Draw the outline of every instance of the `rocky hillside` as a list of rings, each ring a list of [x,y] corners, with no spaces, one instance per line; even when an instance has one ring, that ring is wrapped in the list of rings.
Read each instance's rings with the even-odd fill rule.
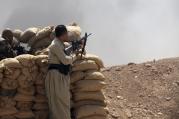
[[[140,64],[130,63],[128,65],[118,66],[113,67],[104,69],[103,73],[107,78],[106,82],[109,83],[104,91],[106,96],[109,110],[109,119],[179,119],[179,58],[172,58],[170,59],[165,59],[157,61],[148,62]]]

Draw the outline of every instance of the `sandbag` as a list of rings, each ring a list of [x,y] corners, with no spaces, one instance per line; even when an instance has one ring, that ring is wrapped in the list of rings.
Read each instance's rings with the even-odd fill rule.
[[[93,70],[88,70],[90,71],[85,72],[85,79],[88,80],[104,80],[105,78],[105,77],[101,72]]]
[[[0,60],[0,73],[2,73],[4,71],[5,67],[3,63],[2,64]]]
[[[48,62],[45,61],[48,60],[48,55],[39,55],[35,57],[35,60],[36,64],[42,67],[45,65],[47,65]]]
[[[43,95],[36,95],[34,101],[37,103],[44,103],[48,102],[47,97]]]
[[[70,76],[71,79],[70,80],[71,83],[75,83],[75,82],[83,79],[85,75],[85,73],[81,71],[75,71],[77,72],[72,72]]]
[[[75,92],[73,95],[75,103],[77,101],[85,100],[89,100],[104,101],[105,99],[105,98],[102,92],[98,91],[99,92]]]
[[[21,34],[24,32],[18,29],[15,29],[13,32],[13,36],[18,40],[20,40]]]
[[[69,40],[69,41],[73,41],[81,39],[80,38],[81,32],[81,28],[78,26],[66,26],[68,32]]]
[[[33,107],[34,110],[48,110],[48,103],[35,103]]]
[[[79,71],[92,70],[99,70],[99,69],[97,65],[94,61],[90,60],[77,60],[79,61],[75,61],[73,67],[72,66],[72,71]]]
[[[17,90],[17,91],[19,94],[28,95],[34,95],[35,94],[35,90],[34,86],[32,86],[25,88],[19,87]]]
[[[2,60],[1,59],[0,64],[4,64],[5,67],[12,68],[21,68],[22,66],[17,59],[13,58],[7,58]]]
[[[106,102],[102,101],[86,100],[81,100],[83,101],[80,101],[73,103],[72,107],[75,108],[76,108],[86,105],[93,105],[106,106]]]
[[[29,68],[31,67],[27,68],[22,68],[22,76],[23,74],[26,78],[26,80],[31,81],[36,80],[32,78],[34,77],[31,75]]]
[[[15,116],[7,115],[8,116],[4,116],[0,117],[0,119],[16,119],[16,117]]]
[[[84,105],[86,106],[82,106],[76,109],[75,114],[76,112],[76,117],[77,119],[81,119],[85,117],[94,116],[98,115],[105,116],[107,115],[107,109],[106,108],[102,106],[92,105]]]
[[[30,111],[32,108],[33,103],[31,102],[17,102],[17,105],[16,106],[18,110],[23,111]]]
[[[54,26],[48,26],[38,31],[38,33],[36,35],[36,39],[42,39],[46,37],[49,37],[52,32],[54,28]]]
[[[36,93],[41,95],[45,95],[46,94],[45,89],[45,87],[43,86],[38,85],[37,87],[36,85]]]
[[[12,90],[16,89],[18,87],[18,83],[17,80],[13,80],[5,78],[6,79],[3,79],[1,86],[1,88],[5,89]]]
[[[79,92],[86,91],[99,91],[107,84],[105,82],[98,80],[81,80],[77,82],[76,81],[75,86],[73,91]]]
[[[34,98],[34,96],[19,94],[16,94],[16,97],[15,95],[14,100],[21,102],[21,101],[25,102],[29,102],[34,101],[35,96]]]
[[[8,108],[15,107],[16,103],[16,101],[11,97],[5,96],[1,96],[0,99],[0,108]]]
[[[22,54],[24,55],[20,55],[16,57],[15,57],[23,66],[28,67],[33,67],[31,66],[35,64],[34,58],[35,60],[35,56],[28,54]]]
[[[51,39],[47,37],[47,38],[42,39],[37,41],[36,43],[31,45],[32,48],[34,49],[45,48],[49,46],[51,44],[52,40]]]
[[[10,107],[12,108],[0,108],[0,116],[12,115],[17,113],[18,112],[16,108],[14,107]]]
[[[14,80],[18,78],[21,73],[21,70],[19,69],[14,69],[12,73],[7,75],[4,75],[4,77],[9,79]]]
[[[21,88],[30,88],[33,84],[33,82],[32,81],[28,79],[29,78],[24,75],[20,75],[17,80],[20,87]]]
[[[32,27],[34,28],[30,28],[26,29],[23,33],[21,33],[20,41],[24,43],[27,43],[33,36],[34,38],[36,34],[39,30],[40,29],[36,28]]]
[[[104,68],[104,64],[102,60],[97,56],[92,54],[87,54],[83,57],[86,59],[95,61],[97,65],[101,68]]]
[[[49,112],[45,110],[43,111],[37,111],[33,112],[35,113],[35,119],[48,119],[48,116]]]
[[[32,111],[20,111],[14,115],[16,116],[14,117],[21,119],[30,119],[36,116],[34,114]]]
[[[95,115],[97,116],[92,116],[80,118],[83,119],[107,119],[107,117],[105,116]]]

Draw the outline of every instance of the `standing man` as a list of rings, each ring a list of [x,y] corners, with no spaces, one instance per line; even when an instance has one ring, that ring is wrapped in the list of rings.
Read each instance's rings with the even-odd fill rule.
[[[56,38],[54,39],[49,47],[49,69],[46,77],[45,84],[46,92],[48,100],[50,113],[50,119],[71,119],[70,112],[70,78],[69,73],[71,66],[72,62],[77,58],[74,56],[67,56],[64,51],[65,48],[63,43],[68,41],[68,33],[66,27],[63,25],[58,25],[55,29],[55,34]]]

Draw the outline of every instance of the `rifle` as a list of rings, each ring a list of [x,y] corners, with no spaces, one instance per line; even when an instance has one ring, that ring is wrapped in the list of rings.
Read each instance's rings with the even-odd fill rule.
[[[92,36],[92,33],[89,34],[85,33],[85,36],[80,39],[81,40],[72,41],[71,45],[69,47],[65,48],[65,52],[64,50],[65,54],[69,55],[74,52],[78,52],[77,53],[81,50],[79,49],[82,49],[81,54],[81,58],[85,50],[87,39],[91,34]],[[81,46],[82,44],[82,48]]]

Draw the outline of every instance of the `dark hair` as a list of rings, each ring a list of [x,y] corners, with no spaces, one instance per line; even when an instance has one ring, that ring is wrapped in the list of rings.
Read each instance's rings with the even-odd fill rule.
[[[57,27],[56,25],[55,32],[55,36],[58,37],[59,37],[64,34],[67,33],[67,30],[65,25],[58,25]]]

